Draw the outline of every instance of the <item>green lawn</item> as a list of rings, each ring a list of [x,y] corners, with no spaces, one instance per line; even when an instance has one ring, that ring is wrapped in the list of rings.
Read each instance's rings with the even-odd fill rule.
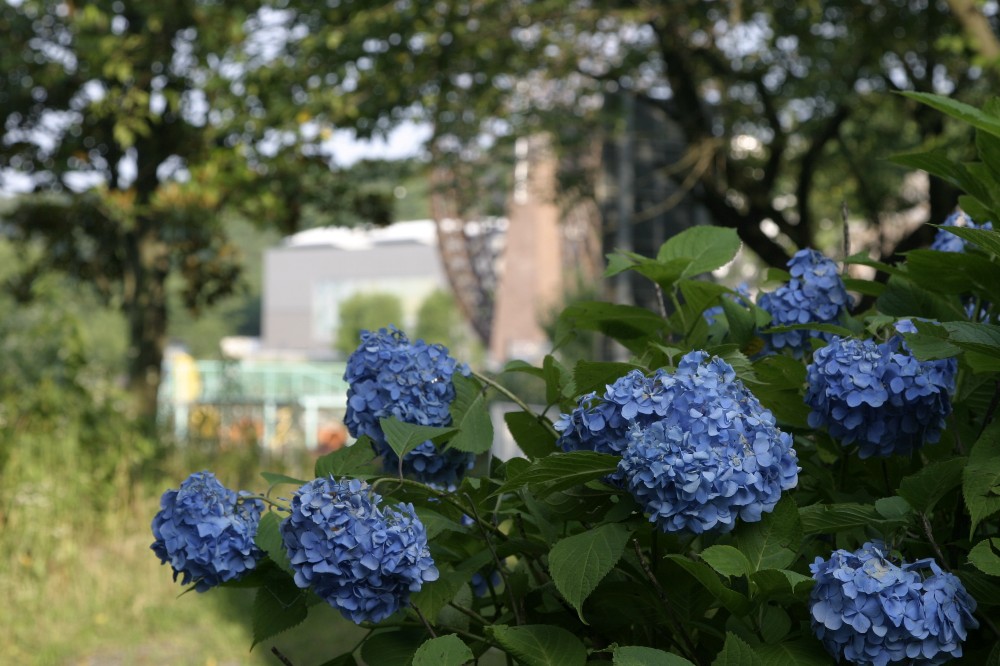
[[[215,469],[225,484],[248,483],[238,478],[246,467],[245,454],[233,453],[216,460],[176,460],[146,482],[126,482],[123,471],[100,483],[83,477],[68,461],[39,460],[37,453],[24,446],[10,460],[0,479],[0,623],[7,633],[0,646],[0,662],[7,664],[194,665],[281,664],[269,651],[274,644],[297,666],[318,665],[352,646],[363,632],[327,606],[315,607],[306,623],[255,648],[251,654],[250,612],[254,591],[224,590],[180,595],[183,590],[149,549],[152,539],[150,524],[163,489],[177,486],[187,472],[207,468]]]

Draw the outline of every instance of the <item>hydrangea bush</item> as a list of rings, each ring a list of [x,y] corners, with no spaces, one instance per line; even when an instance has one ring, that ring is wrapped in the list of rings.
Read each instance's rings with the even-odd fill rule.
[[[1000,663],[1000,327],[994,325],[1000,287],[1000,233],[985,226],[947,224],[940,231],[962,240],[961,254],[940,240],[895,264],[804,249],[792,256],[785,283],[753,300],[704,278],[736,257],[741,244],[734,230],[697,226],[667,240],[654,260],[629,253],[610,256],[608,276],[631,270],[655,282],[664,295],[665,312],[599,302],[570,304],[555,322],[554,351],[537,366],[515,361],[496,376],[477,375],[441,347],[411,340],[394,328],[364,333],[348,364],[348,424],[358,443],[317,459],[314,480],[264,473],[269,489],[258,496],[227,490],[208,473],[198,473],[167,494],[153,523],[154,552],[194,589],[237,586],[259,588],[251,613],[255,645],[298,625],[317,604],[327,603],[369,631],[357,646],[329,645],[329,666],[451,666],[483,662],[542,666],[665,664],[669,666]],[[966,179],[962,208],[975,220],[996,220],[993,177],[1000,165],[955,166],[934,153],[896,157],[900,163]],[[920,100],[978,123],[977,144],[1000,156],[1000,104],[981,112],[940,97],[914,94]],[[579,331],[603,333],[629,351],[628,362],[569,358],[564,351]],[[488,404],[496,399],[517,407],[503,419],[521,454],[502,461],[490,454],[494,432]],[[534,408],[508,388],[512,372],[534,381],[546,405]],[[860,264],[876,271],[874,281],[848,277],[847,268]],[[987,315],[971,322],[965,312],[970,301]]]

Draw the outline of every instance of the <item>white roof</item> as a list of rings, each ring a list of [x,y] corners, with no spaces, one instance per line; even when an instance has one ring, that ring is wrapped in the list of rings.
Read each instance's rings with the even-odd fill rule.
[[[383,228],[350,228],[337,226],[313,228],[295,234],[284,239],[283,247],[332,247],[344,250],[364,250],[371,249],[379,245],[401,243],[409,243],[432,245],[436,243],[437,235],[436,227],[433,220],[400,221]]]

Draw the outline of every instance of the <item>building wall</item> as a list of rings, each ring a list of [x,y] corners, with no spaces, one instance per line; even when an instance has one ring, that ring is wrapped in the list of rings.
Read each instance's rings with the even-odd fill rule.
[[[280,247],[265,251],[262,325],[263,348],[273,350],[299,351],[318,357],[330,355],[336,334],[337,309],[340,302],[357,292],[389,292],[400,297],[404,310],[404,321],[398,324],[403,327],[413,327],[417,310],[425,297],[435,289],[447,287],[436,245],[405,241],[375,245],[371,248],[349,250],[323,245]]]

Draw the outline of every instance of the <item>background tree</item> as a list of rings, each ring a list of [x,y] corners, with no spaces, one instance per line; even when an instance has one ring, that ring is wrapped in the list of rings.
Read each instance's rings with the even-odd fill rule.
[[[402,302],[395,295],[387,293],[367,293],[359,292],[344,300],[339,306],[339,324],[336,334],[335,349],[346,358],[358,347],[361,331],[366,330],[374,331],[390,325],[400,325],[403,314]]]
[[[902,170],[882,160],[884,156],[945,135],[942,118],[890,92],[902,90],[935,91],[975,99],[991,86],[993,75],[970,63],[971,51],[958,21],[943,1],[878,0],[866,3],[832,0],[816,3],[747,1],[737,2],[544,3],[498,0],[410,0],[384,6],[348,0],[331,7],[311,6],[292,21],[306,35],[291,46],[301,62],[320,61],[324,82],[309,91],[320,116],[348,109],[360,134],[383,131],[403,117],[420,117],[434,123],[433,152],[438,159],[479,155],[491,135],[500,139],[548,129],[563,147],[586,145],[603,118],[620,112],[604,103],[606,93],[623,91],[660,112],[679,128],[685,154],[670,170],[670,177],[706,207],[715,223],[737,229],[742,239],[770,264],[784,265],[791,247],[815,244],[818,218],[838,218],[841,197],[876,225],[878,212],[913,204],[899,195]],[[929,191],[931,219],[940,219],[955,205],[956,191],[935,179]],[[923,235],[901,242],[901,249],[926,240]],[[997,18],[978,13],[995,31]],[[837,184],[832,196],[824,196],[830,183]],[[876,126],[885,132],[861,131]]]
[[[327,136],[312,126],[308,115],[295,110],[302,91],[275,59],[287,34],[280,28],[280,13],[253,2],[91,2],[80,4],[51,0],[0,2],[0,28],[6,45],[0,58],[0,115],[5,121],[0,149],[0,187],[25,193],[5,220],[8,235],[34,260],[8,284],[19,299],[31,298],[30,282],[48,270],[60,270],[91,287],[126,316],[128,331],[128,380],[140,415],[152,422],[168,323],[168,276],[180,276],[184,305],[195,314],[232,292],[239,282],[242,258],[221,220],[232,211],[287,234],[296,230],[304,217],[329,223],[343,207],[359,208],[365,217],[386,222],[385,204],[375,195],[349,193],[351,183],[333,178],[330,158],[319,148]]]

